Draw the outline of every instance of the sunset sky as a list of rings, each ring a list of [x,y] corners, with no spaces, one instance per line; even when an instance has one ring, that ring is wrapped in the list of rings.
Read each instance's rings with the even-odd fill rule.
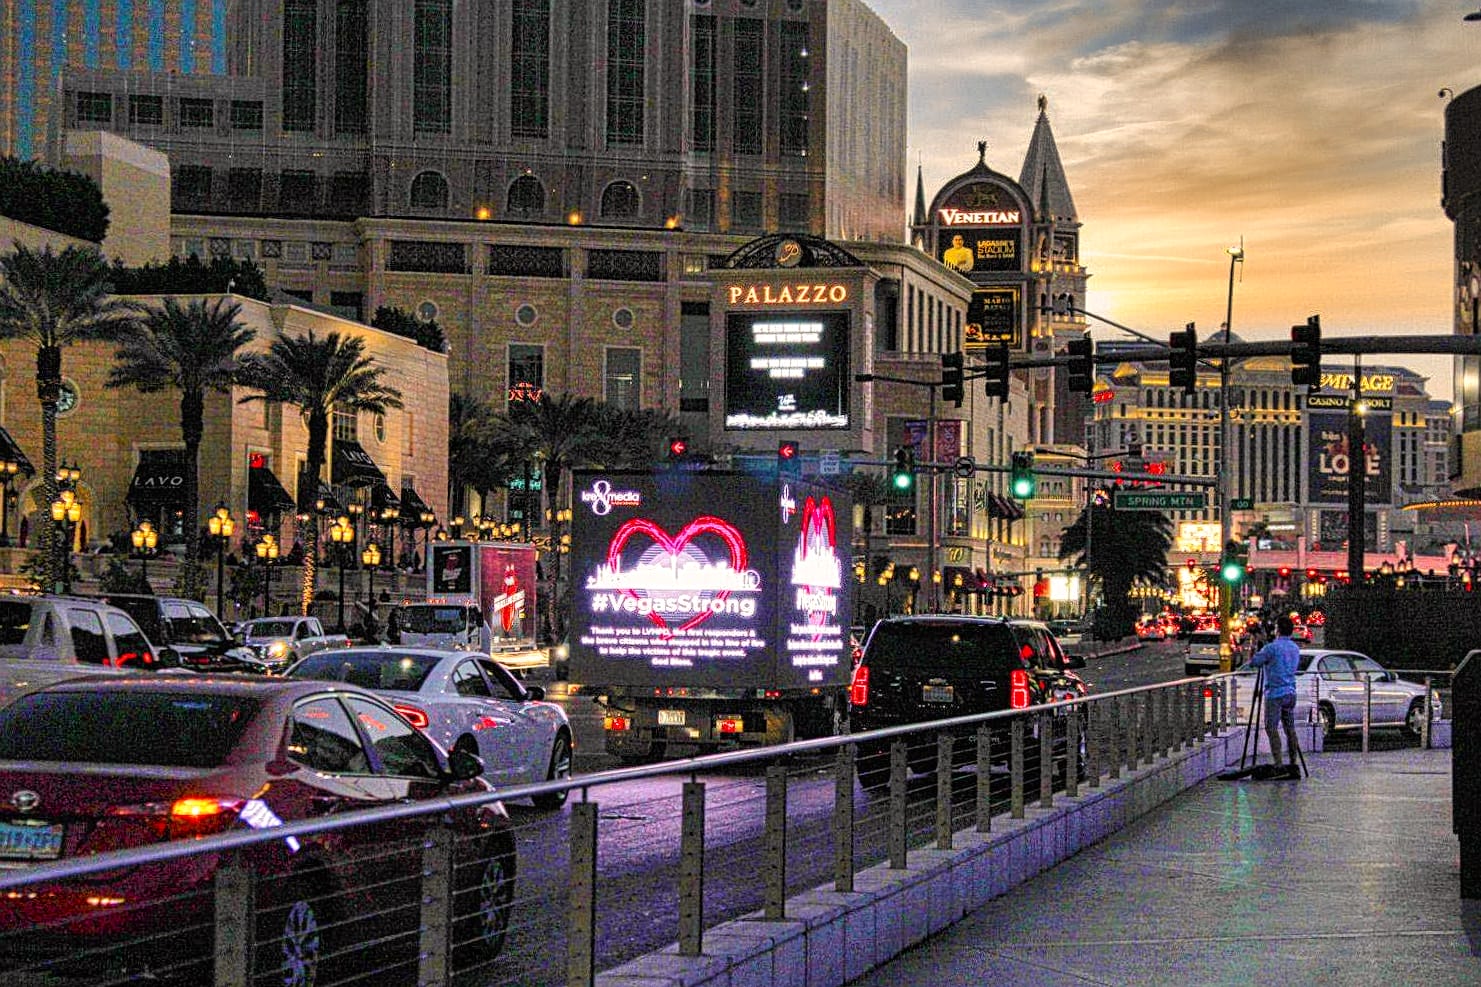
[[[1092,276],[1086,309],[1158,336],[1194,320],[1203,339],[1224,321],[1229,272],[1228,247],[1244,239],[1247,260],[1235,275],[1233,331],[1247,339],[1288,338],[1289,326],[1319,312],[1325,336],[1450,333],[1453,266],[1452,226],[1440,208],[1444,97],[1481,83],[1481,24],[1461,21],[1478,3],[1394,0],[1197,0],[1172,5],[1158,0],[866,0],[909,47],[909,193],[913,199],[916,164],[923,165],[927,198],[976,162],[976,141],[988,140],[988,166],[1017,179],[1037,112],[1036,97],[1042,93],[1082,225],[1082,262]],[[1431,376],[1431,394],[1450,397],[1450,358],[1376,357]]]

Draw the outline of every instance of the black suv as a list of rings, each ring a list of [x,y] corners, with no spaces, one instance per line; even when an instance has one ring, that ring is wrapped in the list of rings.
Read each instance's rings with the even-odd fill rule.
[[[230,635],[213,613],[198,601],[180,598],[133,594],[105,594],[104,601],[128,613],[139,625],[160,654],[171,664],[172,655],[178,655],[180,666],[191,671],[263,673],[267,670],[252,650],[243,646]]]
[[[854,673],[850,691],[850,730],[854,733],[886,727],[1031,706],[1086,695],[1089,689],[1075,670],[1086,666],[1083,657],[1066,655],[1045,624],[1037,621],[951,615],[925,615],[884,619],[874,626]],[[859,745],[860,777],[877,777],[887,771],[887,745]],[[921,766],[934,762],[934,737],[926,744],[913,745],[912,763]],[[965,750],[959,745],[960,761],[970,760]]]

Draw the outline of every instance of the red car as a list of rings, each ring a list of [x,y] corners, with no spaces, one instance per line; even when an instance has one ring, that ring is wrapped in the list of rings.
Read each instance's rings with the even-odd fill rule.
[[[22,697],[0,711],[0,872],[47,861],[249,828],[260,829],[330,814],[488,790],[478,758],[463,751],[448,757],[379,697],[344,684],[297,680],[154,675],[71,680]],[[257,886],[255,978],[290,987],[331,980],[330,967],[385,963],[366,944],[415,947],[423,844],[444,815],[431,814],[256,845],[241,852]],[[119,972],[208,983],[214,936],[212,887],[224,855],[207,854],[0,892],[0,983],[19,973]],[[450,814],[456,853],[455,941],[466,944],[459,959],[489,959],[503,947],[514,890],[515,849],[503,805],[494,803]]]

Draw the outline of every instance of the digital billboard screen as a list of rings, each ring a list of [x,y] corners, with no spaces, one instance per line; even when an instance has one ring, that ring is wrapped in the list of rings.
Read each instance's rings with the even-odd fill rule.
[[[1349,415],[1346,410],[1307,409],[1308,486],[1308,503],[1346,505],[1352,457],[1349,450],[1348,421]],[[1364,503],[1380,505],[1392,503],[1392,415],[1370,413],[1365,420],[1363,462],[1365,472]]]
[[[847,429],[849,425],[849,341],[850,317],[847,311],[770,311],[762,312],[731,312],[727,317],[725,427],[732,429]]]
[[[961,273],[1018,271],[1021,267],[1021,246],[1022,236],[1020,227],[988,227],[984,228],[951,228],[941,231],[939,260],[946,266]]]
[[[838,547],[838,518],[851,519],[851,506],[812,486],[721,472],[617,473],[579,471],[574,477],[572,535],[572,674],[587,682],[609,686],[747,688],[786,688],[839,682],[850,603],[844,573],[847,551]]]

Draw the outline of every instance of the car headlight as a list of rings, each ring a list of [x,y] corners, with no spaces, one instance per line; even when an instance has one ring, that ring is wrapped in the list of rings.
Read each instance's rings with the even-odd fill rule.
[[[289,647],[285,642],[277,641],[270,644],[267,649],[267,657],[274,659],[282,659],[287,657],[289,653]]]

